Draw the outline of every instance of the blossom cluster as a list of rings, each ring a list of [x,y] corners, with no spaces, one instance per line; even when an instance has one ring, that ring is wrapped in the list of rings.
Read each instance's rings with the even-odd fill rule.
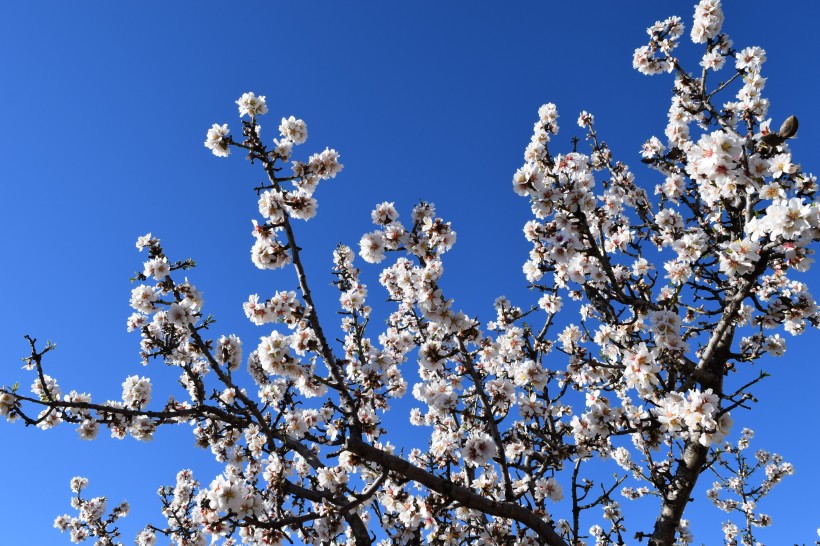
[[[772,517],[758,511],[758,502],[787,476],[794,474],[794,467],[780,456],[761,449],[756,451],[752,457],[745,456],[754,433],[749,429],[744,429],[738,442],[733,445],[728,443],[724,444],[723,449],[727,456],[721,459],[717,467],[712,469],[718,479],[707,492],[707,496],[717,508],[729,514],[738,513],[743,516],[743,523],[741,527],[730,521],[724,523],[722,527],[726,545],[731,546],[755,543],[754,529],[772,525]],[[752,479],[755,474],[759,474],[762,469],[764,477],[760,484],[753,484]]]
[[[127,502],[123,502],[111,509],[111,513],[106,516],[107,506],[107,497],[99,497],[87,499],[82,497],[82,490],[88,486],[88,479],[81,477],[74,477],[71,481],[71,490],[76,496],[72,498],[71,506],[79,512],[77,516],[62,515],[56,518],[53,526],[61,532],[69,532],[72,543],[78,543],[93,537],[97,538],[95,544],[102,546],[113,546],[120,543],[114,541],[120,536],[119,531],[114,525],[116,521],[128,515],[130,508]],[[149,544],[145,546],[153,546]]]
[[[413,229],[409,231],[398,221],[398,214],[392,203],[385,202],[378,205],[371,214],[374,223],[383,228],[366,234],[360,240],[360,255],[367,263],[378,263],[385,259],[385,252],[403,249],[418,257],[432,259],[452,248],[456,240],[456,235],[449,223],[435,217],[435,209],[432,204],[422,203],[415,208],[412,215]]]

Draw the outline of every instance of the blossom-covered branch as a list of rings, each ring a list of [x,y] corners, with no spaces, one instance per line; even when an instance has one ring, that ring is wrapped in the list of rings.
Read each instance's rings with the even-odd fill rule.
[[[134,279],[127,329],[139,333],[143,363],[160,362],[177,369],[183,392],[160,407],[152,404],[152,380],[135,374],[124,379],[122,401],[92,402],[90,394],[63,390],[42,361],[54,346],[39,347],[32,338],[26,364],[36,375],[29,396],[16,387],[0,389],[0,415],[45,429],[71,422],[85,440],[102,431],[147,441],[165,424],[189,423],[199,446],[209,450],[225,469],[205,487],[187,469],[159,493],[166,524],[146,526],[136,543],[151,546],[161,534],[178,544],[277,544],[298,539],[306,544],[477,544],[531,545],[622,544],[631,536],[655,546],[690,543],[693,539],[683,515],[700,476],[711,469],[720,477],[710,496],[719,506],[744,513],[746,530],[726,524],[726,540],[753,540],[752,528],[768,523],[755,504],[790,468],[775,456],[759,455],[756,467],[725,440],[731,431],[733,411],[750,409],[767,374],[750,370],[750,363],[786,352],[780,329],[794,336],[820,323],[820,312],[807,286],[792,275],[809,269],[820,228],[816,178],[794,162],[789,145],[799,129],[794,115],[772,131],[761,73],[766,57],[761,47],[736,48],[722,29],[724,18],[719,0],[700,1],[689,36],[704,49],[696,76],[674,54],[685,32],[683,20],[675,16],[649,27],[649,43],[634,52],[633,66],[643,74],[671,74],[675,83],[663,140],[653,136],[641,148],[641,162],[657,173],[654,194],[625,163],[617,160],[587,111],[577,119],[589,148],[560,152],[552,142],[559,132],[557,106],[542,105],[521,167],[513,176],[513,191],[528,200],[532,215],[522,230],[532,247],[522,270],[534,297],[521,305],[501,295],[495,301],[495,317],[486,321],[456,308],[443,289],[444,256],[457,241],[455,229],[429,202],[419,202],[404,222],[394,202],[378,203],[370,216],[376,227],[359,240],[358,257],[368,264],[385,263],[377,279],[389,302],[374,312],[355,250],[342,244],[333,253],[331,274],[338,292],[339,325],[318,312],[332,305],[310,291],[316,274],[302,263],[298,224],[317,215],[317,186],[342,172],[339,152],[329,148],[294,161],[294,150],[308,139],[307,125],[293,116],[281,118],[278,137],[266,141],[258,118],[269,113],[265,97],[246,92],[237,102],[243,129],[235,138],[227,124],[213,124],[204,145],[221,158],[238,151],[262,169],[254,190],[261,219],[253,220],[251,262],[262,270],[293,268],[299,290],[250,295],[243,305],[248,320],[265,330],[246,357],[242,340],[234,334],[217,335],[198,288],[177,273],[194,269],[193,260],[173,261],[151,233],[136,242],[148,257]],[[119,536],[114,524],[125,508],[105,518],[105,500],[83,500],[75,483],[80,518],[59,517],[57,525],[78,540],[93,536],[113,545]],[[389,432],[398,411],[390,408],[409,391],[418,403],[408,418],[430,438],[424,451]],[[654,523],[626,521],[615,493],[658,509]],[[587,472],[594,457],[614,466],[614,477]],[[768,481],[753,488],[746,478],[765,463]],[[740,502],[721,498],[721,490],[741,495]],[[385,312],[385,325],[371,317]]]

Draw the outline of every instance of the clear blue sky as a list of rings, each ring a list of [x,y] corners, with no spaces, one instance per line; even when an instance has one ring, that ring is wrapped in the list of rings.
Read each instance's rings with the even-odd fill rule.
[[[272,138],[280,116],[293,114],[307,121],[310,135],[305,152],[334,147],[342,153],[343,174],[319,187],[319,217],[298,229],[326,317],[332,320],[336,296],[328,290],[330,254],[337,241],[353,245],[371,226],[368,213],[376,202],[394,201],[405,216],[420,197],[433,202],[458,231],[458,244],[445,260],[445,286],[458,307],[489,320],[493,298],[504,293],[520,304],[528,302],[520,267],[528,250],[520,229],[529,217],[527,203],[512,192],[510,178],[521,162],[539,104],[555,101],[563,118],[557,145],[568,151],[579,110],[594,112],[598,129],[619,158],[635,166],[647,188],[658,182],[655,174],[639,169],[638,149],[646,137],[663,133],[671,78],[642,76],[630,68],[633,49],[645,43],[645,27],[675,13],[690,26],[694,0],[607,2],[273,2],[88,2],[4,2],[0,8],[3,83],[0,87],[0,196],[5,300],[0,316],[0,384],[31,384],[33,376],[18,369],[27,333],[59,344],[45,364],[64,388],[92,392],[96,400],[119,399],[125,376],[151,374],[157,384],[173,385],[173,375],[159,365],[139,365],[138,336],[125,333],[131,274],[142,266],[133,244],[137,236],[152,231],[176,258],[194,257],[201,266],[190,274],[218,321],[216,332],[242,334],[248,349],[263,332],[247,323],[240,306],[249,294],[296,288],[290,272],[261,273],[249,261],[251,219],[258,216],[251,188],[260,174],[238,157],[217,160],[202,145],[207,127],[217,121],[239,129],[235,101],[244,90],[266,95],[272,113],[261,121]],[[189,427],[161,430],[152,444],[107,439],[85,444],[68,425],[45,433],[1,423],[0,456],[5,493],[0,498],[1,544],[68,544],[50,525],[56,515],[70,511],[68,481],[75,474],[91,478],[90,494],[130,500],[134,511],[123,523],[127,543],[145,522],[161,523],[156,487],[173,482],[177,469],[191,466],[206,485],[218,470],[209,453],[194,449]],[[820,485],[817,432],[818,332],[789,340],[787,357],[760,364],[774,375],[760,390],[761,405],[749,416],[735,412],[736,426],[754,425],[757,445],[782,454],[798,468],[762,507],[774,517],[774,529],[760,534],[774,545],[813,541],[820,519],[810,506]],[[727,2],[725,28],[738,46],[761,45],[769,54],[765,70],[775,123],[794,113],[800,117],[801,133],[792,146],[796,160],[815,173],[820,133],[818,50],[815,34],[820,5],[812,1]],[[701,489],[696,503],[705,509],[690,512],[697,543],[717,544],[724,515],[707,504]],[[372,268],[366,274],[374,303],[383,297]],[[817,267],[802,280],[820,287]],[[494,249],[492,262],[477,259],[488,247]],[[404,414],[395,416],[398,431],[408,423]]]

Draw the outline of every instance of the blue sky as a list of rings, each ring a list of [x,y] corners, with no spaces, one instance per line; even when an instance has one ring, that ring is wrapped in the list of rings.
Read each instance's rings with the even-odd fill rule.
[[[218,317],[217,333],[240,333],[249,348],[263,332],[247,323],[240,306],[249,294],[296,288],[290,272],[260,273],[249,260],[251,218],[258,217],[252,188],[260,174],[239,158],[216,159],[201,144],[214,121],[240,128],[234,102],[245,90],[266,96],[271,113],[261,124],[271,138],[280,116],[295,115],[307,121],[310,137],[302,153],[337,148],[346,170],[319,188],[319,217],[297,227],[325,316],[332,321],[336,295],[329,289],[332,248],[339,242],[354,245],[371,226],[368,213],[378,201],[394,201],[404,217],[420,198],[434,202],[458,232],[458,244],[446,258],[444,286],[458,307],[487,321],[494,297],[503,294],[522,304],[529,301],[520,267],[529,249],[520,229],[529,217],[527,202],[513,193],[510,185],[541,103],[556,102],[562,117],[557,147],[569,151],[578,111],[589,110],[618,158],[633,165],[647,188],[658,182],[654,174],[640,169],[638,151],[645,138],[663,132],[671,78],[642,76],[631,69],[632,50],[645,43],[645,27],[674,13],[690,24],[694,1],[632,2],[247,2],[237,6],[212,2],[7,2],[0,6],[0,43],[4,52],[0,107],[5,128],[0,134],[0,232],[3,238],[6,299],[0,314],[0,383],[30,385],[34,377],[18,369],[27,349],[23,334],[56,341],[60,347],[45,363],[64,388],[90,391],[98,401],[119,398],[125,376],[151,374],[157,384],[173,385],[173,374],[158,365],[140,366],[137,336],[125,333],[131,274],[142,266],[133,241],[148,231],[161,238],[174,259],[192,257],[201,265],[189,275],[206,297],[206,310]],[[206,485],[218,470],[207,453],[194,449],[190,430],[162,430],[151,444],[110,440],[82,443],[70,426],[44,433],[0,423],[0,461],[6,493],[0,501],[3,544],[68,544],[50,525],[55,516],[69,511],[68,479],[77,474],[91,478],[90,494],[130,500],[134,512],[123,523],[127,543],[145,522],[160,523],[156,487],[173,482],[177,469],[191,466]],[[754,446],[776,450],[797,466],[797,475],[785,481],[764,504],[776,525],[766,536],[780,544],[811,541],[820,522],[809,506],[820,481],[816,460],[817,331],[788,342],[787,357],[760,364],[774,375],[760,390],[761,405],[750,415],[736,415],[736,430],[751,424],[759,432]],[[791,149],[809,172],[820,140],[818,47],[813,37],[820,6],[812,1],[727,2],[725,28],[738,46],[761,45],[769,54],[764,70],[774,123],[796,113],[802,128]],[[700,491],[695,540],[717,544],[724,515],[707,505]],[[374,302],[383,297],[373,267],[364,273]],[[820,274],[816,268],[801,279],[818,287]],[[405,427],[406,415],[396,415],[397,427]]]

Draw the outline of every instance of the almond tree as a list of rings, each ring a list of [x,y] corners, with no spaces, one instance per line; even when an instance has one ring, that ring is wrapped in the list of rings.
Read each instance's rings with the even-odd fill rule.
[[[316,186],[342,171],[338,153],[331,149],[292,161],[293,148],[307,141],[307,125],[294,117],[282,118],[277,139],[265,140],[257,120],[269,111],[264,97],[246,93],[237,102],[243,126],[235,138],[227,125],[213,124],[204,143],[217,157],[239,152],[262,170],[256,192],[261,220],[254,222],[252,262],[261,269],[293,268],[300,290],[251,295],[244,306],[247,317],[265,333],[246,357],[238,336],[217,334],[196,287],[181,274],[195,263],[168,256],[158,238],[145,234],[136,244],[147,256],[132,293],[128,329],[140,333],[142,360],[178,368],[183,392],[163,405],[153,404],[149,377],[126,377],[121,401],[98,402],[74,389],[66,394],[47,372],[43,357],[55,347],[31,339],[26,365],[35,375],[30,394],[16,387],[0,389],[0,415],[45,429],[73,422],[82,438],[92,439],[104,428],[115,437],[151,438],[162,424],[188,422],[198,443],[226,466],[207,486],[185,469],[160,494],[165,523],[148,525],[136,539],[140,546],[152,545],[163,534],[179,545],[222,544],[391,544],[622,544],[633,538],[657,546],[692,542],[683,514],[702,473],[718,476],[707,496],[720,508],[741,518],[723,525],[727,544],[753,544],[755,529],[771,521],[756,505],[793,468],[778,456],[760,450],[752,463],[744,454],[752,434],[745,430],[738,445],[723,444],[732,424],[731,411],[750,408],[764,374],[751,374],[749,363],[786,351],[780,327],[792,335],[820,322],[820,313],[806,286],[789,275],[810,268],[811,244],[820,238],[816,179],[793,161],[788,145],[799,129],[794,115],[772,130],[761,71],[766,55],[759,47],[736,49],[722,29],[720,0],[703,0],[697,5],[690,37],[705,48],[697,73],[689,73],[673,54],[685,31],[677,16],[649,27],[649,44],[634,51],[633,66],[644,74],[671,74],[675,81],[664,140],[652,136],[642,148],[642,161],[659,173],[653,193],[637,182],[628,165],[615,160],[587,111],[577,118],[589,144],[561,154],[550,147],[559,125],[556,106],[542,105],[512,189],[529,200],[533,216],[523,228],[532,249],[523,269],[535,303],[520,305],[500,296],[494,304],[498,315],[485,324],[453,306],[440,287],[443,255],[455,244],[456,233],[429,202],[418,203],[404,224],[392,202],[377,204],[371,216],[377,229],[361,237],[358,255],[367,263],[389,262],[378,277],[391,306],[386,326],[374,323],[354,250],[340,245],[333,254],[333,273],[339,293],[340,325],[320,320],[308,276],[301,259],[296,224],[316,215]],[[75,517],[61,515],[54,524],[77,542],[94,537],[99,545],[119,543],[117,520],[129,511],[124,503],[107,512],[105,497],[84,498],[85,478],[73,479]],[[408,418],[430,436],[428,450],[403,451],[388,432],[389,424],[408,419],[389,410],[409,389],[421,405]],[[653,528],[642,529],[623,520],[618,496],[659,508]],[[616,476],[602,480],[588,469],[593,459],[611,460]],[[578,311],[574,322],[556,318],[562,310]],[[758,486],[754,471],[766,473]]]

